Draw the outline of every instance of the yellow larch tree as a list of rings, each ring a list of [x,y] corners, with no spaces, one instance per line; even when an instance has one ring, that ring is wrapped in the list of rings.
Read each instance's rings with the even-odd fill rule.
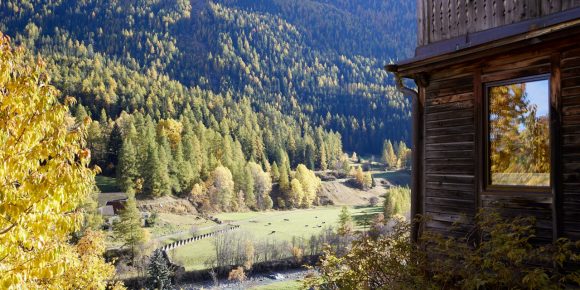
[[[81,229],[84,213],[81,206],[93,189],[95,170],[89,169],[90,153],[86,148],[84,126],[76,125],[68,113],[68,106],[74,101],[71,97],[60,101],[58,90],[52,86],[42,61],[35,61],[20,48],[13,48],[8,37],[0,33],[0,255],[0,289],[105,289],[114,272],[114,267],[102,259],[104,241],[99,234],[88,231],[78,244],[71,243],[71,233]]]

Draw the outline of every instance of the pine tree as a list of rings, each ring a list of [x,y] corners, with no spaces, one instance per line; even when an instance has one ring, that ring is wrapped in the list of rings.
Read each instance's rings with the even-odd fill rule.
[[[398,161],[397,167],[400,168],[406,167],[407,162],[408,152],[410,151],[406,145],[403,141],[400,141],[398,147],[397,155]]]
[[[202,160],[200,146],[198,139],[190,133],[186,133],[186,134],[182,139],[183,157],[184,161],[190,163],[192,182],[195,183],[200,181],[201,163]]]
[[[272,175],[273,182],[278,182],[280,178],[280,172],[277,164],[275,160],[272,166],[271,177]]]
[[[286,191],[290,189],[289,174],[289,173],[287,170],[287,165],[286,167],[284,163],[280,168],[279,186],[282,191]]]
[[[161,186],[161,196],[167,195],[172,193],[172,191],[176,192],[180,191],[177,173],[176,163],[172,159],[171,151],[170,146],[166,139],[163,135],[157,151],[159,151],[160,177],[159,181]]]
[[[119,163],[117,169],[117,174],[118,182],[120,186],[123,191],[135,190],[135,180],[138,178],[139,174],[137,161],[135,149],[131,139],[128,138],[123,142],[120,154]]]
[[[136,206],[136,202],[133,190],[126,191],[128,198],[125,207],[121,212],[120,217],[120,221],[114,224],[114,231],[117,238],[124,241],[126,246],[129,246],[131,250],[131,255],[133,259],[135,257],[138,246],[145,242],[145,235],[144,231],[141,227],[141,215]]]
[[[319,153],[320,157],[319,158],[319,168],[324,171],[328,169],[327,157],[325,156],[327,155],[326,150],[324,144],[320,147]]]
[[[143,167],[144,175],[143,173],[144,181],[143,187],[144,193],[154,197],[158,197],[164,195],[164,184],[169,182],[167,180],[163,180],[167,175],[166,169],[163,168],[161,163],[159,159],[159,154],[155,142],[150,142],[147,153],[147,159]]]
[[[352,217],[346,206],[342,206],[341,212],[339,216],[339,221],[338,234],[342,236],[345,236],[352,232],[353,228],[353,224]]]
[[[87,112],[85,108],[82,104],[79,103],[76,108],[75,117],[75,119],[77,124],[82,124],[84,121],[88,116]]]
[[[390,140],[386,140],[384,144],[383,155],[383,161],[387,166],[389,168],[395,168],[397,165],[397,157],[394,151],[393,145],[392,144]]]
[[[256,200],[254,192],[254,178],[249,165],[246,165],[245,169],[244,170],[244,182],[242,190],[244,191],[245,197],[245,202],[247,207],[253,209],[257,209]]]
[[[151,256],[148,268],[148,276],[149,274],[148,287],[149,289],[164,290],[168,290],[173,288],[171,281],[171,277],[173,274],[169,267],[168,262],[162,251],[163,250],[155,250]]]
[[[108,117],[105,109],[103,108],[102,107],[100,114],[99,123],[103,129],[104,130],[106,130],[108,127]]]
[[[190,162],[185,161],[183,157],[183,150],[181,144],[182,143],[178,143],[174,153],[173,161],[176,165],[176,170],[177,168],[176,174],[179,186],[180,191],[177,193],[182,194],[186,193],[190,191],[194,183],[193,178],[193,171]]]
[[[107,144],[106,155],[107,164],[112,167],[117,166],[118,164],[118,160],[122,145],[122,139],[121,129],[117,123],[115,123],[112,130]]]

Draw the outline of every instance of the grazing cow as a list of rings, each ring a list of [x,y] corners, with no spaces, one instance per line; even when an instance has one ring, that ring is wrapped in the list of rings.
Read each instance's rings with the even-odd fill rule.
[[[284,219],[284,221],[289,221],[289,219]]]

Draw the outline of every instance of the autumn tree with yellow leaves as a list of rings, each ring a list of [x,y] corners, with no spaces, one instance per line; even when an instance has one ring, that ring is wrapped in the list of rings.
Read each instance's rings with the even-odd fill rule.
[[[105,289],[114,274],[114,266],[103,261],[104,239],[98,232],[87,231],[77,244],[71,243],[71,233],[81,230],[84,214],[81,206],[89,196],[93,188],[95,170],[89,169],[90,153],[86,148],[84,124],[76,124],[68,112],[68,106],[75,100],[71,98],[61,99],[58,91],[52,85],[41,60],[36,62],[20,48],[16,49],[11,46],[9,38],[0,33],[0,161],[0,272],[0,289]]]

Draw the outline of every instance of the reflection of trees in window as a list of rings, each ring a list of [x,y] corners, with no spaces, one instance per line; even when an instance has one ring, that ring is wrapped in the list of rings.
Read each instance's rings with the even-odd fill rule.
[[[542,95],[535,95],[532,99],[525,87],[531,83],[521,83],[502,86],[491,87],[489,91],[489,140],[491,180],[491,184],[498,185],[517,185],[550,186],[549,116],[546,109],[538,111],[539,107],[547,108],[549,99],[548,88],[548,81],[542,81]]]

